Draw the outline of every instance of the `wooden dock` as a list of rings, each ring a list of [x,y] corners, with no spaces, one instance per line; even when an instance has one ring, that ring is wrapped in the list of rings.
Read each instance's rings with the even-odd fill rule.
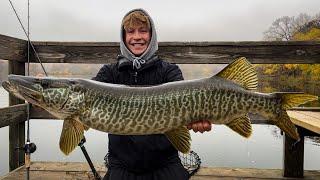
[[[316,111],[297,110],[292,111],[288,111],[288,114],[295,125],[302,127],[310,131],[315,133],[320,134],[320,109]]]
[[[93,175],[90,171],[90,169],[87,163],[67,162],[66,163],[50,162],[35,162],[31,164],[30,173],[30,180],[42,180],[73,179],[82,180],[94,179]],[[282,170],[280,169],[263,169],[241,168],[229,168],[207,167],[201,167],[195,175],[191,177],[191,180],[202,180],[231,179],[231,180],[244,179],[293,179],[283,177]],[[2,177],[2,180],[8,180],[25,179],[26,173],[25,169],[23,166]],[[313,180],[320,179],[320,171],[313,171],[309,170],[304,172],[304,179]],[[105,167],[102,165],[95,164],[96,169],[101,176],[103,177],[106,171]]]

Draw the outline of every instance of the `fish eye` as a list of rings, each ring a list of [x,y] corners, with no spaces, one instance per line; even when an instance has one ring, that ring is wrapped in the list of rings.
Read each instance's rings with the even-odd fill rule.
[[[41,85],[44,89],[49,87],[49,85],[48,81],[43,81],[45,80],[41,81]]]

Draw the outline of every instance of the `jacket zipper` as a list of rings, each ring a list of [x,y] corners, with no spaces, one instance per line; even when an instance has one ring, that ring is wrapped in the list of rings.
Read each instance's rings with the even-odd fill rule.
[[[134,79],[134,81],[137,85],[137,78],[138,72],[136,70],[134,74],[133,73]]]

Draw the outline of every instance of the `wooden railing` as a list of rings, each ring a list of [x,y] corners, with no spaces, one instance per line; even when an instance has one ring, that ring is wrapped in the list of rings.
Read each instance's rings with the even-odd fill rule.
[[[267,42],[263,41],[257,42],[160,42],[158,55],[172,63],[185,64],[225,64],[230,63],[235,57],[246,56],[252,63],[259,64],[283,64],[287,63],[320,64],[320,42],[300,41],[292,41],[288,42],[276,41]],[[114,62],[119,52],[119,43],[111,42],[108,43],[100,42],[33,42],[42,62],[45,63],[73,63],[102,64]],[[0,127],[9,126],[9,167],[11,171],[24,164],[24,152],[16,149],[22,147],[25,142],[25,127],[24,122],[27,116],[27,108],[25,103],[10,95],[9,98],[9,107],[0,109]],[[9,74],[14,74],[25,75],[25,64],[27,61],[27,41],[11,37],[0,35],[0,59],[9,60]],[[303,161],[299,160],[294,163],[292,158],[297,156],[288,150],[294,142],[289,138],[285,137],[284,176],[298,177],[303,175]],[[49,119],[55,118],[42,109],[30,107],[30,119]],[[251,119],[254,119],[253,123],[269,124],[267,120],[259,116],[255,116],[251,115]],[[38,63],[37,59],[32,52],[30,62]],[[299,130],[303,136],[311,133],[301,128]],[[303,149],[299,143],[299,156],[303,155]]]

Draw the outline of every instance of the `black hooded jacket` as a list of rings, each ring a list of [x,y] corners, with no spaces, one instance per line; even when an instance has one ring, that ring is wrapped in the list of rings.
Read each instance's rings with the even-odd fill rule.
[[[117,135],[109,134],[109,168],[115,168],[120,167],[136,173],[141,173],[150,171],[154,169],[159,168],[170,163],[179,163],[178,152],[164,135],[160,134],[152,135],[141,135],[137,136],[129,135]],[[169,82],[183,80],[182,72],[177,65],[171,64],[158,58],[157,56],[153,56],[151,61],[150,61],[137,70],[132,68],[132,63],[127,61],[121,62],[121,56],[119,56],[118,63],[112,64],[104,65],[93,79],[97,81],[109,83],[131,85],[156,85]]]

